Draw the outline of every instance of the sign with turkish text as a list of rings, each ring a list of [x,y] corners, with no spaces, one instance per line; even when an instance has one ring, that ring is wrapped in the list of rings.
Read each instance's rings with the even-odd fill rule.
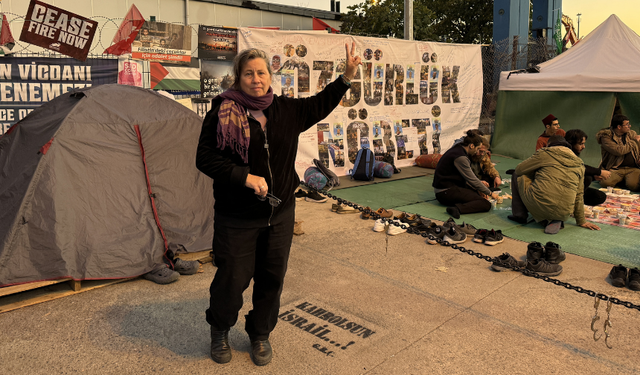
[[[272,87],[277,95],[299,98],[309,97],[321,91],[345,71],[345,42],[350,46],[355,42],[356,52],[362,59],[362,63],[348,91],[336,109],[325,119],[300,136],[296,167],[300,177],[316,158],[339,175],[346,175],[353,166],[358,149],[369,147],[380,161],[386,153],[392,155],[397,167],[413,165],[414,159],[421,154],[443,153],[467,130],[478,127],[481,109],[483,88],[482,63],[480,46],[347,36],[309,31],[279,31],[242,28],[237,30],[239,52],[250,47],[266,51],[273,72]]]
[[[183,25],[152,21],[145,21],[141,29],[132,44],[132,58],[162,62],[168,62],[189,64],[191,61],[191,28]]]
[[[233,60],[237,52],[237,29],[233,28],[217,27],[206,26],[200,25],[198,33],[198,58],[203,59],[228,60]]]
[[[99,22],[97,22],[37,0],[31,0],[23,26],[20,40],[29,43],[75,58],[81,61],[85,61],[91,46]]]
[[[118,77],[118,60],[88,59],[83,62],[68,58],[23,58],[5,57],[0,62],[0,135],[6,133],[11,126],[22,119],[39,106],[69,91],[102,84],[116,84]]]

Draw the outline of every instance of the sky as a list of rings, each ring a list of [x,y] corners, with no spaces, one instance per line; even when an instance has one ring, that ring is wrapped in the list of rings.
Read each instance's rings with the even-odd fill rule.
[[[640,14],[638,11],[640,7],[640,0],[563,0],[563,13],[572,19],[577,33],[578,19],[576,14],[581,13],[580,22],[580,36],[584,37],[604,21],[612,14],[616,14],[624,23],[640,35]],[[330,11],[330,0],[259,0],[264,2],[326,10]],[[349,6],[362,3],[365,0],[340,0],[340,4],[341,12],[346,13]]]

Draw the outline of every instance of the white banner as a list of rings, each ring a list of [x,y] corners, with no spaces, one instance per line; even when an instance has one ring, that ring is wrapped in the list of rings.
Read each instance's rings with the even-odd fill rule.
[[[338,175],[347,175],[352,166],[358,151],[363,146],[372,149],[379,160],[387,151],[395,158],[397,167],[410,166],[418,155],[429,153],[444,153],[466,130],[478,127],[481,108],[483,88],[481,45],[466,45],[358,37],[302,31],[281,31],[240,28],[238,35],[239,51],[249,48],[260,48],[269,55],[274,74],[272,86],[276,94],[303,98],[316,94],[345,70],[345,43],[355,41],[357,53],[362,57],[363,65],[341,103],[329,116],[301,136],[296,163],[296,171],[301,177],[314,158],[321,160]]]

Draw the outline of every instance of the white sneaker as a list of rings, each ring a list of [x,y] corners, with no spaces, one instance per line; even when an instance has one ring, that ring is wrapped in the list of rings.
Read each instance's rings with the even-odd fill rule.
[[[403,223],[399,220],[395,219],[397,220],[393,220],[393,223],[390,223],[386,233],[389,235],[397,235],[406,232],[409,225],[405,223]],[[405,227],[404,229],[399,226],[393,224],[395,223],[401,225]]]
[[[373,227],[373,231],[378,232],[382,232],[384,231],[387,224],[380,219],[379,219],[377,220],[376,220]]]

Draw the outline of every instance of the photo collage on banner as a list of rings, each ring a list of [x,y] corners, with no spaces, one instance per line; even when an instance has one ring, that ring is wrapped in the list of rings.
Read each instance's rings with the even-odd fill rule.
[[[201,64],[201,73],[200,77],[201,93],[202,98],[212,98],[220,94],[230,88],[233,83],[233,60],[237,53],[237,29],[233,28],[204,26],[200,26],[198,34],[198,53]],[[198,108],[203,108],[201,102]]]
[[[182,25],[162,22],[150,21],[145,21],[141,29],[132,44],[132,57],[136,59],[177,63],[189,64],[191,60],[191,28]]]
[[[398,167],[413,165],[413,161],[418,155],[445,152],[467,129],[478,128],[482,96],[482,63],[480,46],[359,37],[303,31],[275,31],[240,28],[238,32],[238,49],[255,48],[264,50],[269,57],[274,75],[272,86],[276,94],[298,98],[309,97],[321,91],[345,71],[345,43],[356,43],[356,53],[362,58],[362,64],[340,104],[330,115],[300,137],[296,169],[301,176],[314,159],[319,159],[338,175],[346,175],[353,165],[358,150],[364,147],[372,149],[378,160],[390,153]]]

